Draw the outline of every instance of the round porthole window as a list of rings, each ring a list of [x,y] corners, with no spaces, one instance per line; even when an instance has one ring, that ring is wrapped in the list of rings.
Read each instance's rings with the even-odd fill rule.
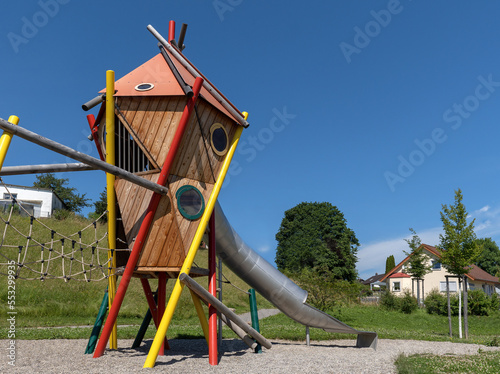
[[[214,123],[210,129],[210,138],[211,146],[213,150],[217,155],[222,156],[226,154],[228,149],[228,135],[223,125],[219,123]]]
[[[176,193],[177,203],[178,208],[181,214],[187,219],[194,220],[200,217],[203,213],[205,206],[204,200],[202,195],[200,191],[195,187],[190,185],[185,185],[178,189]]]
[[[138,91],[148,91],[154,88],[154,84],[150,83],[142,83],[136,86],[135,85],[135,90]]]

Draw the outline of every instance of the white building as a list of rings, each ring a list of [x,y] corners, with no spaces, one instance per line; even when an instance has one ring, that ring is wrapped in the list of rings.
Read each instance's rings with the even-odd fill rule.
[[[450,292],[458,292],[457,282],[457,278],[447,271],[441,263],[441,251],[435,247],[426,244],[422,244],[423,252],[428,258],[428,264],[432,266],[432,271],[423,277],[424,282],[423,284],[425,288],[422,291],[424,299],[434,289],[444,293],[446,290],[446,276],[450,277],[449,282]],[[405,290],[413,291],[417,289],[411,276],[407,273],[408,269],[407,264],[411,254],[400,263],[380,280],[386,282],[388,290],[396,295],[402,295]],[[468,290],[481,289],[488,295],[495,293],[500,286],[500,282],[499,278],[492,276],[477,266],[472,264],[467,275]]]
[[[0,209],[5,211],[5,210],[9,209],[13,199],[19,204],[31,215],[37,218],[44,217],[51,217],[55,209],[56,210],[63,209],[64,205],[60,198],[51,190],[42,188],[11,185],[5,184],[7,185],[0,185]],[[22,209],[20,214],[23,214]]]

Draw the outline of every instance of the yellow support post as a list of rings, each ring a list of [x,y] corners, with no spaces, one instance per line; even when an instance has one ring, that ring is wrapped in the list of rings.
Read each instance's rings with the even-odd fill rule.
[[[115,179],[114,175],[106,173],[107,189],[108,225],[108,258],[109,262],[108,277],[108,291],[109,305],[112,305],[114,297],[116,293],[116,276],[114,273],[116,266],[116,258],[115,254],[116,244],[116,196],[114,187]],[[106,71],[106,151],[106,162],[115,166],[115,104],[114,95],[115,73],[111,70]],[[110,334],[109,345],[109,349],[117,349],[117,326],[116,321]]]
[[[10,144],[13,136],[11,133],[4,131],[1,137],[0,138],[0,171],[1,169],[4,161]],[[19,121],[19,119],[17,116],[11,115],[7,121],[15,125],[18,125]]]
[[[209,330],[207,318],[203,309],[199,296],[196,294],[191,290],[190,289],[191,296],[202,328],[207,344],[209,344]]]
[[[236,131],[231,143],[230,148],[223,163],[222,168],[210,196],[187,255],[179,274],[185,273],[189,275],[195,257],[205,232],[226,175],[240,138],[243,130],[243,126],[239,126]],[[143,368],[150,368],[154,367],[162,342],[165,337],[183,289],[183,284],[177,279],[162,319],[144,365]],[[246,121],[249,113],[243,112]]]

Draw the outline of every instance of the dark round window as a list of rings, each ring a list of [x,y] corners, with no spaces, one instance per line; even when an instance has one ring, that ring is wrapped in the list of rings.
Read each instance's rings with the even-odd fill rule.
[[[218,155],[222,156],[227,153],[228,145],[228,136],[226,131],[222,124],[216,123],[212,125],[210,130],[210,134],[211,145],[214,152]]]
[[[135,85],[135,90],[138,91],[146,91],[150,90],[154,88],[154,85],[151,83],[143,83],[136,86]]]
[[[205,206],[203,197],[200,191],[195,187],[190,185],[187,185],[180,187],[176,194],[177,200],[177,205],[180,212],[185,218],[192,220],[199,218],[203,213]]]

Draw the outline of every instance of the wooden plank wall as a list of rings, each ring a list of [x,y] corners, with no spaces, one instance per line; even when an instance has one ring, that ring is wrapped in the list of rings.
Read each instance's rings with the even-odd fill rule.
[[[188,184],[198,188],[207,202],[225,156],[219,156],[212,151],[209,138],[211,124],[219,122],[227,129],[229,143],[238,125],[205,101],[200,99],[198,106],[198,114],[202,129],[194,112],[188,125],[172,168],[168,181],[169,194],[162,198],[137,266],[150,270],[155,267],[181,267],[195,234],[199,220],[189,220],[183,217],[178,210],[175,195],[179,188]],[[185,97],[125,97],[118,100],[119,114],[123,116],[132,129],[132,135],[147,151],[157,164],[161,167],[169,149],[186,101]],[[119,207],[128,244],[132,247],[153,192],[118,178],[115,185]],[[154,173],[143,176],[156,182],[160,173]]]

